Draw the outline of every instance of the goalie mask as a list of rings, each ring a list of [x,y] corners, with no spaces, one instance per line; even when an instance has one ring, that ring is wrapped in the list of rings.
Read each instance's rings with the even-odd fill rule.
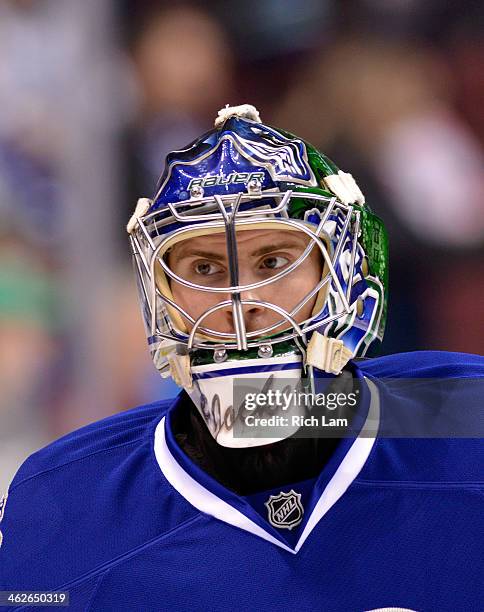
[[[169,154],[154,199],[140,199],[128,227],[148,341],[154,364],[162,376],[170,376],[188,392],[217,442],[228,447],[244,447],[268,444],[292,435],[298,429],[288,426],[279,439],[233,434],[239,408],[233,406],[233,379],[252,381],[294,380],[294,388],[302,378],[339,374],[350,358],[364,356],[372,342],[382,339],[386,315],[387,261],[387,238],[382,222],[372,214],[352,176],[338,169],[332,161],[298,137],[262,123],[254,106],[247,105],[221,109],[214,128],[184,149]],[[258,254],[257,277],[246,278],[247,244]],[[286,243],[284,254],[270,249],[274,236]],[[306,281],[303,295],[300,281],[303,274]]]

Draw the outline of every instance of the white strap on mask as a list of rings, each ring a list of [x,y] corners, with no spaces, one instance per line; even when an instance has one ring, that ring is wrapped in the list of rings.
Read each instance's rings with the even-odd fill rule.
[[[328,373],[335,374],[340,374],[343,368],[352,357],[352,352],[346,347],[342,341],[324,336],[318,332],[314,332],[309,342],[306,355],[306,363]]]

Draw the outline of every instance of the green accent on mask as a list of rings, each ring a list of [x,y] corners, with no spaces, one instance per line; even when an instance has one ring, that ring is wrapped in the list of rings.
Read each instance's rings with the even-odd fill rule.
[[[388,236],[383,222],[375,215],[368,210],[363,210],[361,219],[362,239],[362,244],[368,259],[370,274],[377,277],[382,283],[384,290],[382,309],[379,328],[377,332],[378,337],[382,338],[384,331],[387,314],[388,298]]]
[[[213,350],[203,349],[197,349],[192,353],[191,366],[198,366],[215,363],[213,357]],[[232,350],[228,351],[227,361],[235,360],[238,361],[242,361],[252,359],[263,359],[258,356],[258,348],[252,348],[246,351],[242,351]],[[273,351],[272,357],[280,356],[286,354],[296,354],[300,355],[300,351],[297,348],[294,342],[289,341],[272,345]],[[214,343],[214,349],[217,347]]]

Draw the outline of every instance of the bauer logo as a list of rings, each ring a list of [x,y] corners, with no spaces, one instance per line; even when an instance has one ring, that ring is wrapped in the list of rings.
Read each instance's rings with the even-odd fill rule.
[[[225,176],[221,174],[194,179],[191,180],[188,187],[189,190],[195,187],[210,187],[234,184],[246,184],[253,180],[263,181],[265,174],[262,172],[247,172],[237,173],[233,172]]]

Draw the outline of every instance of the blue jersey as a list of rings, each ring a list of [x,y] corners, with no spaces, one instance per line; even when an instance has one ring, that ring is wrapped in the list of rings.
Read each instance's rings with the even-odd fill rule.
[[[194,610],[305,610],[359,612],[392,607],[420,611],[484,610],[484,461],[480,439],[415,439],[354,436],[341,441],[317,478],[244,498],[225,488],[194,464],[178,445],[170,426],[171,415],[180,407],[180,398],[141,407],[94,423],[59,440],[31,456],[20,468],[0,509],[3,542],[0,551],[0,590],[69,591],[71,612]],[[384,389],[384,378],[484,377],[484,359],[474,355],[426,352],[390,356],[357,363],[367,382],[367,396],[362,402],[366,421],[376,422],[391,406],[391,393]],[[278,521],[295,523],[292,529],[278,527]]]

